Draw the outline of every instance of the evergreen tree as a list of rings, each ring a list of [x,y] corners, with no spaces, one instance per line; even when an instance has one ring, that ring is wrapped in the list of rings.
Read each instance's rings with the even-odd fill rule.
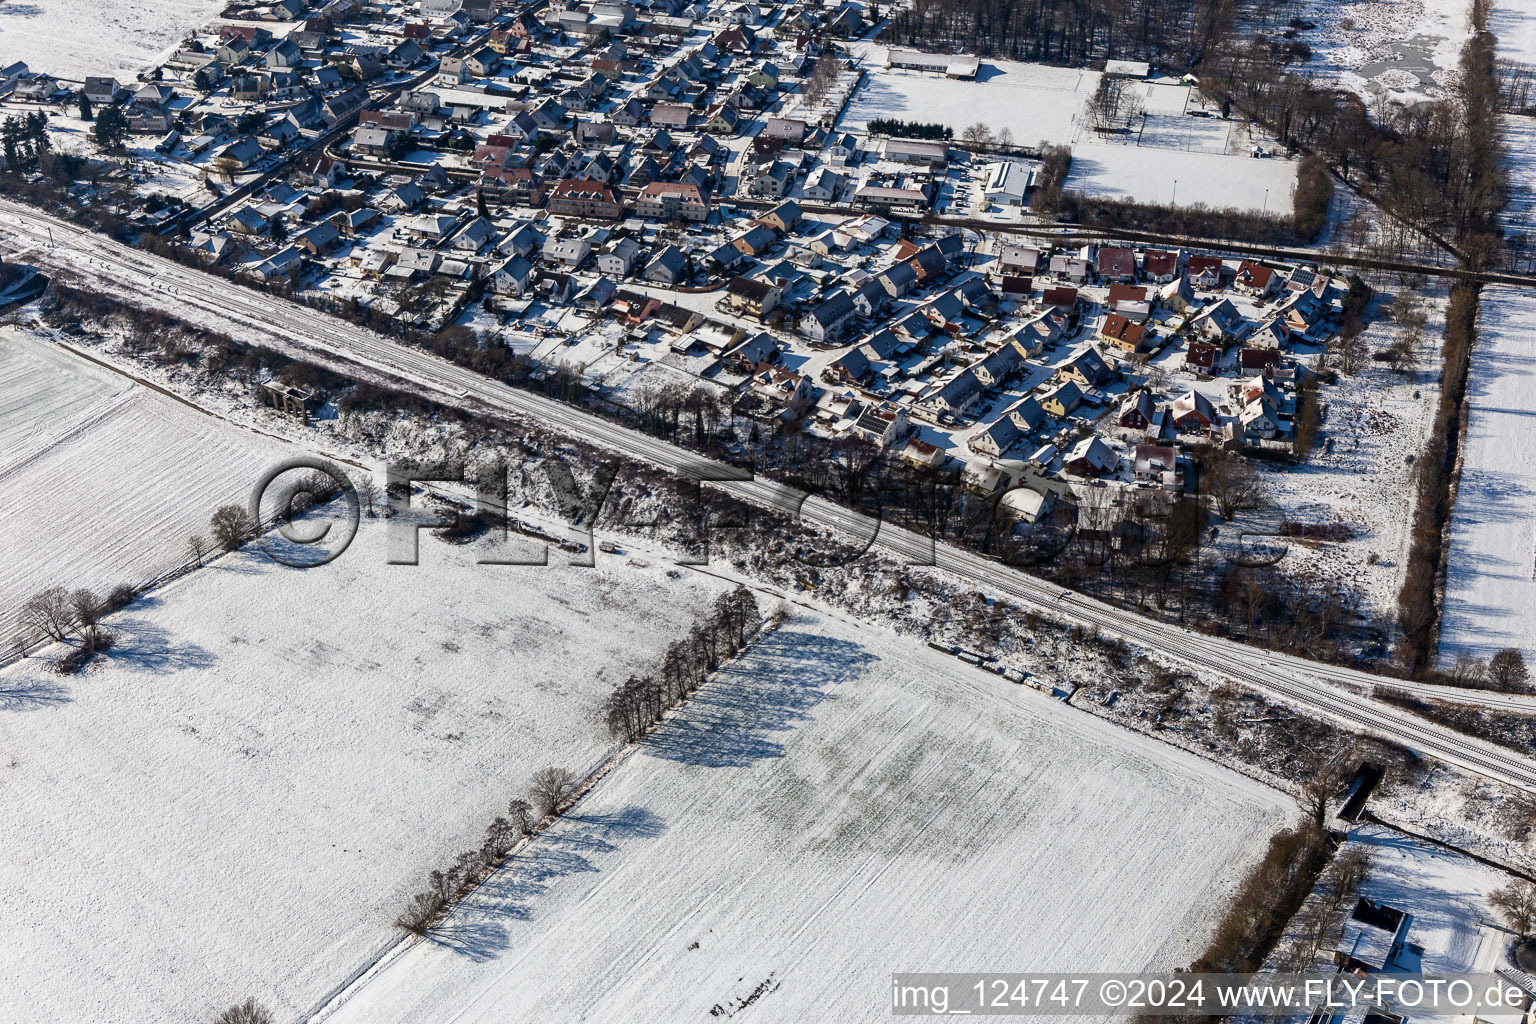
[[[128,134],[128,125],[126,117],[117,106],[108,106],[103,108],[96,119],[93,133],[95,141],[99,147],[105,150],[113,150],[121,146]]]
[[[94,118],[91,101],[83,90],[79,96],[79,115],[82,121],[91,122]]]

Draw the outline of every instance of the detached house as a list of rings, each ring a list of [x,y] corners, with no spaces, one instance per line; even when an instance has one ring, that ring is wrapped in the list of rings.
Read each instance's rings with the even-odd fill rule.
[[[1259,297],[1271,295],[1279,291],[1283,284],[1281,276],[1273,268],[1245,261],[1240,266],[1233,282],[1233,288],[1243,293]]]
[[[725,300],[728,307],[737,314],[753,316],[761,320],[777,306],[782,297],[782,292],[778,287],[770,283],[740,276],[732,277],[727,286]]]

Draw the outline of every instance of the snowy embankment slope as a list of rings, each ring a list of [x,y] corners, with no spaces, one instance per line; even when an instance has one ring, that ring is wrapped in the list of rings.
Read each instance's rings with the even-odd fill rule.
[[[0,64],[18,60],[27,62],[32,70],[80,82],[87,76],[112,76],[131,83],[135,75],[155,63],[189,32],[203,28],[227,6],[219,0],[93,0],[84,3],[73,0],[22,0],[0,4]]]
[[[0,327],[0,507],[5,509],[6,560],[0,567],[0,641],[11,641],[20,604],[37,592],[53,585],[106,591],[120,584],[139,584],[190,559],[187,539],[195,533],[207,534],[210,514],[223,503],[244,502],[264,470],[298,451],[291,446],[204,415],[66,351],[39,336],[17,329]]]
[[[1464,653],[1484,658],[1500,648],[1515,647],[1536,655],[1536,518],[1532,511],[1536,493],[1536,293],[1512,287],[1490,286],[1482,291],[1477,342],[1472,354],[1468,393],[1470,409],[1460,486],[1453,516],[1440,651],[1444,660]]]
[[[888,1019],[891,971],[1162,969],[1184,966],[1202,948],[1234,885],[1292,813],[1288,799],[1239,776],[1129,733],[914,644],[807,615],[762,641],[598,785],[576,810],[490,880],[432,937],[383,965],[323,1017],[334,1024],[453,1019],[461,1024],[515,1020],[702,1020],[717,1006],[731,1012],[760,990],[751,1020],[872,1020]]]
[[[60,678],[36,657],[0,672],[0,819],[6,822],[6,855],[0,858],[0,916],[8,925],[0,956],[0,1021],[207,1021],[231,1003],[254,995],[285,1020],[295,1020],[399,934],[391,923],[429,872],[482,841],[484,825],[525,791],[531,773],[552,764],[585,771],[611,747],[594,711],[615,680],[652,663],[720,585],[699,576],[672,581],[658,569],[573,569],[553,550],[548,569],[473,565],[477,552],[422,537],[420,567],[386,564],[382,522],[366,519],[354,546],[327,568],[283,569],[253,551],[230,556],[132,605],[107,623],[119,642],[109,658],[80,677]]]

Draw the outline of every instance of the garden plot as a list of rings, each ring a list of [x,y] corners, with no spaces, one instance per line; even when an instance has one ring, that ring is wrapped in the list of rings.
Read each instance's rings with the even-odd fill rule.
[[[422,537],[419,567],[386,564],[383,521],[366,519],[354,545],[328,567],[284,569],[253,550],[229,556],[130,606],[106,623],[119,642],[108,658],[77,678],[61,679],[35,658],[0,671],[0,813],[7,824],[6,856],[0,860],[0,911],[10,930],[0,949],[0,1019],[36,1022],[212,1020],[223,1007],[252,995],[293,1021],[397,937],[392,921],[428,874],[480,842],[484,827],[547,764],[589,770],[610,748],[594,710],[615,681],[651,663],[721,586],[703,576],[672,580],[659,568],[573,568],[553,549],[548,568],[475,565],[479,552]]]
[[[1257,463],[1270,487],[1270,508],[1242,517],[1241,526],[1261,531],[1278,528],[1282,520],[1341,530],[1337,538],[1318,541],[1289,540],[1281,571],[1308,570],[1321,581],[1342,585],[1362,598],[1361,613],[1368,617],[1390,619],[1408,562],[1415,497],[1413,460],[1420,456],[1430,430],[1439,395],[1437,381],[1446,305],[1444,288],[1426,297],[1427,321],[1414,368],[1401,374],[1382,362],[1366,361],[1355,375],[1340,374],[1337,384],[1320,386],[1319,399],[1326,411],[1318,448],[1301,464],[1273,467]],[[1377,307],[1363,336],[1368,352],[1385,350],[1403,329]]]
[[[1536,303],[1536,293],[1504,286],[1490,286],[1482,292],[1477,343],[1472,353],[1468,389],[1469,413],[1459,489],[1452,517],[1440,652],[1445,661],[1464,654],[1483,657],[1508,646],[1536,653],[1536,518],[1531,514],[1536,493]]]
[[[14,0],[0,3],[0,49],[7,61],[27,61],[31,69],[78,82],[91,75],[113,76],[131,82],[137,73],[156,63],[189,32],[203,27],[227,5],[217,0],[93,0],[87,4],[67,0]]]
[[[1287,798],[1206,762],[1094,720],[1045,697],[916,645],[808,615],[759,643],[604,780],[574,811],[492,878],[435,935],[383,963],[320,1019],[348,1024],[451,1019],[462,1024],[516,1020],[706,1020],[710,1015],[767,1021],[888,1019],[892,971],[993,969],[1004,963],[1035,970],[1182,968],[1200,951],[1235,885],[1293,813]]]
[[[142,583],[189,560],[188,537],[207,532],[208,516],[222,504],[244,501],[263,471],[294,451],[289,446],[199,413],[55,346],[40,335],[9,328],[0,333],[0,506],[6,510],[7,561],[0,573],[0,638],[12,638],[19,604],[50,585],[107,590],[121,583]]]
[[[1064,188],[1087,195],[1153,204],[1229,208],[1283,215],[1290,214],[1297,167],[1295,160],[1229,155],[1215,153],[1086,141],[1072,147],[1072,160]]]

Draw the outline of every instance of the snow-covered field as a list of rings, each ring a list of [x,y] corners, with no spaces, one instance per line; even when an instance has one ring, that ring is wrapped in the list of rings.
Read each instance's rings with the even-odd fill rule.
[[[474,565],[475,551],[422,537],[420,567],[386,565],[382,520],[366,519],[354,546],[327,568],[285,570],[254,551],[230,556],[136,603],[109,622],[119,647],[83,676],[62,681],[36,658],[0,671],[0,818],[7,822],[5,857],[0,858],[0,915],[8,924],[0,952],[0,1021],[210,1021],[223,1007],[252,995],[293,1021],[396,937],[393,920],[431,868],[447,867],[543,766],[588,770],[610,747],[593,711],[614,680],[652,662],[718,586],[704,576],[671,580],[658,568],[570,568],[556,550],[547,569]]]
[[[866,50],[867,75],[840,124],[849,130],[863,130],[870,119],[893,118],[950,125],[958,136],[966,126],[980,122],[997,132],[1008,129],[1017,145],[1066,144],[1074,139],[1086,104],[1098,84],[1098,72],[1000,60],[983,60],[976,81],[952,80],[935,75],[882,68],[883,48],[871,47]]]
[[[1530,655],[1536,651],[1536,517],[1531,513],[1536,496],[1536,293],[1508,286],[1488,286],[1482,293],[1477,342],[1472,354],[1468,393],[1470,408],[1460,487],[1452,520],[1449,559],[1440,650],[1445,659],[1464,653],[1484,657],[1501,648],[1518,647]]]
[[[1461,48],[1469,37],[1469,0],[1306,0],[1295,16],[1318,27],[1299,32],[1298,40],[1312,48],[1312,61],[1298,67],[1334,80],[1368,100],[1378,96],[1397,102],[1410,103],[1441,94],[1454,81]],[[1524,0],[1506,0],[1513,7]]]
[[[7,558],[0,572],[0,638],[11,639],[18,605],[49,585],[106,590],[118,584],[143,582],[188,560],[188,537],[207,532],[208,517],[219,505],[244,501],[263,472],[294,451],[288,445],[201,414],[60,348],[40,334],[0,327],[0,507],[4,507]]]
[[[1065,182],[1066,189],[1090,195],[1165,205],[1203,205],[1214,208],[1234,208],[1285,215],[1290,214],[1297,164],[1291,160],[1083,141],[1072,147],[1072,163]]]
[[[1489,21],[1489,29],[1497,38],[1499,59],[1519,64],[1536,65],[1536,9],[1526,0],[1494,0]]]
[[[1502,120],[1508,177],[1509,195],[1502,219],[1507,234],[1525,234],[1530,244],[1536,244],[1536,117],[1505,115]],[[1536,64],[1536,52],[1532,52],[1531,61]]]
[[[96,0],[84,3],[67,0],[0,0],[0,64],[16,60],[26,61],[31,69],[78,82],[91,75],[114,76],[131,82],[136,74],[154,64],[188,32],[203,27],[227,6],[219,0]]]
[[[339,1002],[330,1022],[569,1020],[685,1021],[732,1015],[756,997],[751,1020],[886,1020],[892,971],[1014,969],[1065,970],[1183,967],[1202,947],[1233,886],[1292,812],[1286,797],[1195,758],[1126,732],[914,644],[807,614],[761,643],[609,776],[564,820],[490,880],[435,936],[388,960]]]

